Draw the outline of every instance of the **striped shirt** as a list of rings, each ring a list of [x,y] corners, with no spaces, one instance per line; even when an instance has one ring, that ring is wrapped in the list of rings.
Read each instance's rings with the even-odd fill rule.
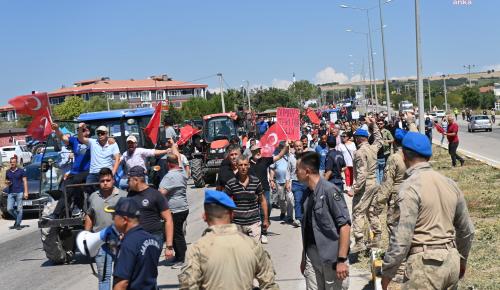
[[[232,178],[226,183],[224,191],[233,199],[237,207],[234,211],[233,223],[239,225],[250,225],[260,221],[260,217],[259,206],[260,198],[263,193],[263,188],[261,183],[258,178],[252,175],[249,175],[249,181],[247,187],[243,186],[237,178]]]

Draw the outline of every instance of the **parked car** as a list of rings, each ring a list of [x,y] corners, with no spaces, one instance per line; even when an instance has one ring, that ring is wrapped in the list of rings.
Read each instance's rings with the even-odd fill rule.
[[[37,213],[42,211],[46,203],[50,201],[51,197],[46,192],[40,191],[40,163],[36,164],[32,164],[28,165],[24,168],[25,169],[28,182],[28,199],[24,200],[23,198],[23,213]],[[7,212],[7,204],[8,186],[2,190],[0,201],[0,209],[2,213],[3,217],[7,217],[11,216]]]
[[[18,163],[19,165],[23,165],[31,163],[32,155],[32,154],[27,148],[25,145],[14,145],[12,146],[8,146],[0,147],[0,152],[2,159],[1,157],[2,162],[9,162],[11,157],[15,155],[18,157]]]
[[[474,115],[473,117],[472,115],[468,124],[468,132],[474,132],[478,130],[492,131],[492,124],[488,116],[486,115]]]
[[[446,112],[443,110],[437,110],[432,113],[435,113],[435,117],[440,118],[442,118],[446,116]]]

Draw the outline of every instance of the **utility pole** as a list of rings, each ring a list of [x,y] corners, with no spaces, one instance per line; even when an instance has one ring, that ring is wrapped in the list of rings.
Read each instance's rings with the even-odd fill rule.
[[[468,77],[469,87],[472,87],[471,82],[471,68],[475,67],[475,66],[473,63],[472,65],[470,64],[462,66],[468,70]]]
[[[222,112],[224,113],[226,112],[225,107],[224,95],[223,90],[223,78],[222,73],[218,73],[217,76],[219,77],[220,85],[221,100],[222,106]]]
[[[447,92],[446,79],[446,75],[442,75],[443,79],[444,94],[445,102],[445,112],[448,113],[448,109],[447,96]]]
[[[415,20],[416,42],[416,54],[417,70],[418,92],[418,100],[419,122],[419,130],[421,134],[425,134],[424,107],[423,86],[422,71],[421,48],[420,24],[420,7],[419,0],[415,0]]]
[[[375,104],[375,111],[379,110],[378,109],[378,104],[377,87],[375,75],[375,71],[373,55],[373,49],[371,33],[371,27],[370,22],[369,11],[367,8],[366,12],[368,24],[368,35],[369,39],[371,63],[372,71],[372,77],[374,82]]]
[[[387,74],[387,70],[386,53],[384,35],[383,18],[382,7],[381,9],[382,4],[382,0],[379,0],[378,6],[379,8],[380,24],[381,34],[382,44],[383,56],[384,72],[385,86],[386,96],[387,112],[390,120],[391,115],[390,108],[391,110],[390,96],[389,83]]]
[[[251,113],[250,93],[249,95],[249,82],[248,80],[244,80],[245,83],[246,81],[246,94],[248,105],[248,109]]]
[[[429,102],[429,112],[432,112],[431,97],[431,91],[430,80],[430,76],[428,79],[428,86]]]

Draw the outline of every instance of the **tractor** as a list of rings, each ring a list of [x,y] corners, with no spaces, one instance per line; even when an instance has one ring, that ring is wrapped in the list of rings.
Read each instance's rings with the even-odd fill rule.
[[[201,134],[201,139],[195,141],[195,149],[192,150],[191,157],[191,173],[195,186],[199,188],[204,187],[206,183],[210,184],[215,182],[216,176],[225,154],[226,148],[229,146],[231,138],[238,137],[238,116],[234,113],[220,113],[208,115],[203,117],[203,126]]]

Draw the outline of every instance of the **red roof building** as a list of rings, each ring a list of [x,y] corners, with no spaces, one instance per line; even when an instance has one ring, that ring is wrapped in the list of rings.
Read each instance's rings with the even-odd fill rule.
[[[91,80],[87,80],[75,82],[73,87],[63,88],[48,93],[50,103],[54,105],[64,102],[65,98],[69,96],[81,96],[84,100],[88,100],[93,96],[106,96],[109,100],[118,101],[124,101],[128,102],[131,108],[155,106],[159,101],[165,101],[176,108],[182,108],[182,103],[193,97],[206,97],[206,91],[208,86],[204,84],[198,84],[173,80],[166,75],[155,76],[142,80],[112,80],[106,77]]]
[[[18,120],[17,119],[17,115],[16,112],[12,106],[11,105],[7,105],[5,106],[0,106],[0,121],[5,121],[9,122]]]

